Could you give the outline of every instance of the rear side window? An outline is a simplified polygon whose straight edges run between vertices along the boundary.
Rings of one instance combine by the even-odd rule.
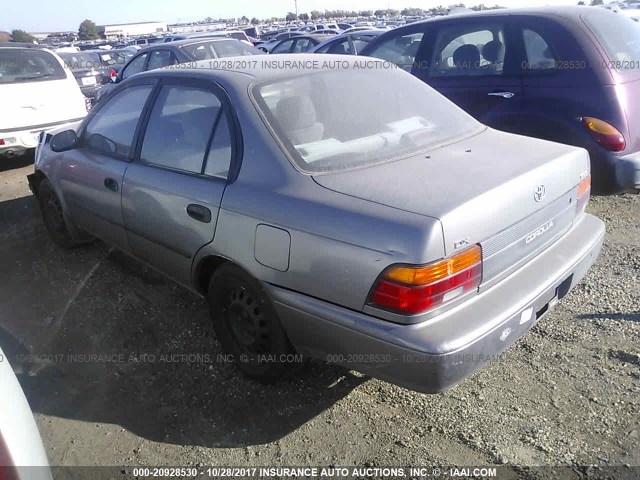
[[[438,32],[434,54],[430,67],[430,77],[501,75],[503,73],[505,54],[506,50],[505,45],[504,29],[502,25],[459,25],[443,28]]]
[[[66,78],[65,71],[56,58],[50,53],[42,50],[34,49],[23,49],[7,48],[5,49],[0,49],[0,84],[7,84],[33,82],[64,79]]]
[[[148,85],[129,87],[111,97],[105,105],[96,114],[87,126],[83,137],[85,145],[93,150],[103,154],[119,157],[129,157],[136,128],[143,109],[152,87]]]
[[[150,117],[143,142],[141,159],[147,163],[195,174],[205,173],[214,176],[226,176],[229,168],[231,152],[228,124],[220,119],[225,117],[221,102],[213,92],[193,87],[179,86],[165,86],[161,90]],[[210,142],[212,146],[211,152],[207,154]],[[218,127],[212,138],[214,127]],[[205,166],[205,156],[208,158]]]
[[[608,67],[622,71],[629,70],[636,71],[640,70],[640,25],[624,15],[605,11],[599,11],[582,14],[582,19],[594,34],[605,51],[608,58]]]
[[[178,63],[174,56],[170,51],[164,50],[157,50],[150,53],[150,56],[147,69],[152,70],[165,67]]]
[[[125,67],[122,74],[122,78],[125,79],[131,77],[131,76],[144,71],[145,63],[148,54],[144,53],[132,59],[130,63]]]
[[[526,55],[526,61],[523,65],[523,70],[546,70],[555,68],[557,59],[551,48],[544,38],[538,33],[530,29],[525,28],[523,31],[523,38]]]

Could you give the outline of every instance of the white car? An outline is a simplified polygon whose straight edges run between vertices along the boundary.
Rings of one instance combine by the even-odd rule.
[[[32,44],[0,43],[0,106],[2,114],[0,116],[0,157],[9,157],[22,154],[37,145],[40,132],[49,130],[57,126],[80,120],[86,116],[87,104],[72,72],[54,52]]]
[[[9,363],[8,359],[0,348],[0,478],[4,478],[20,480],[51,480],[52,476],[44,447],[36,424],[29,405],[18,381]]]

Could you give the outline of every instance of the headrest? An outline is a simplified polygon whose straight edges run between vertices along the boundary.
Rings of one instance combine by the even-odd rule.
[[[281,99],[278,103],[276,111],[277,118],[282,128],[287,131],[296,130],[313,126],[316,122],[316,111],[313,103],[308,96],[294,96]]]
[[[470,44],[466,44],[459,47],[454,51],[453,56],[453,61],[456,68],[474,69],[479,67],[480,59],[480,53],[478,47],[474,45]]]
[[[504,44],[498,40],[493,40],[488,42],[483,46],[482,51],[482,56],[488,61],[492,63],[500,63],[504,61],[504,55],[505,51]]]

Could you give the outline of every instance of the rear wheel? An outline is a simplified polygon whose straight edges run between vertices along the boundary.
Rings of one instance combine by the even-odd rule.
[[[42,179],[38,186],[38,195],[39,205],[46,228],[51,238],[55,243],[64,248],[72,248],[78,245],[78,242],[74,241],[67,224],[61,202],[47,179]]]
[[[264,383],[274,383],[288,370],[287,355],[293,353],[293,349],[286,336],[285,332],[269,299],[256,280],[240,268],[232,264],[224,264],[217,269],[209,282],[208,297],[214,329],[225,353],[233,355],[234,361],[240,370],[247,376]]]

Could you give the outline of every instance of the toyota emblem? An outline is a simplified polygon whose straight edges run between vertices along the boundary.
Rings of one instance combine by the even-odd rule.
[[[535,188],[534,193],[534,198],[536,202],[541,202],[545,197],[546,193],[546,189],[544,185],[539,185]]]

